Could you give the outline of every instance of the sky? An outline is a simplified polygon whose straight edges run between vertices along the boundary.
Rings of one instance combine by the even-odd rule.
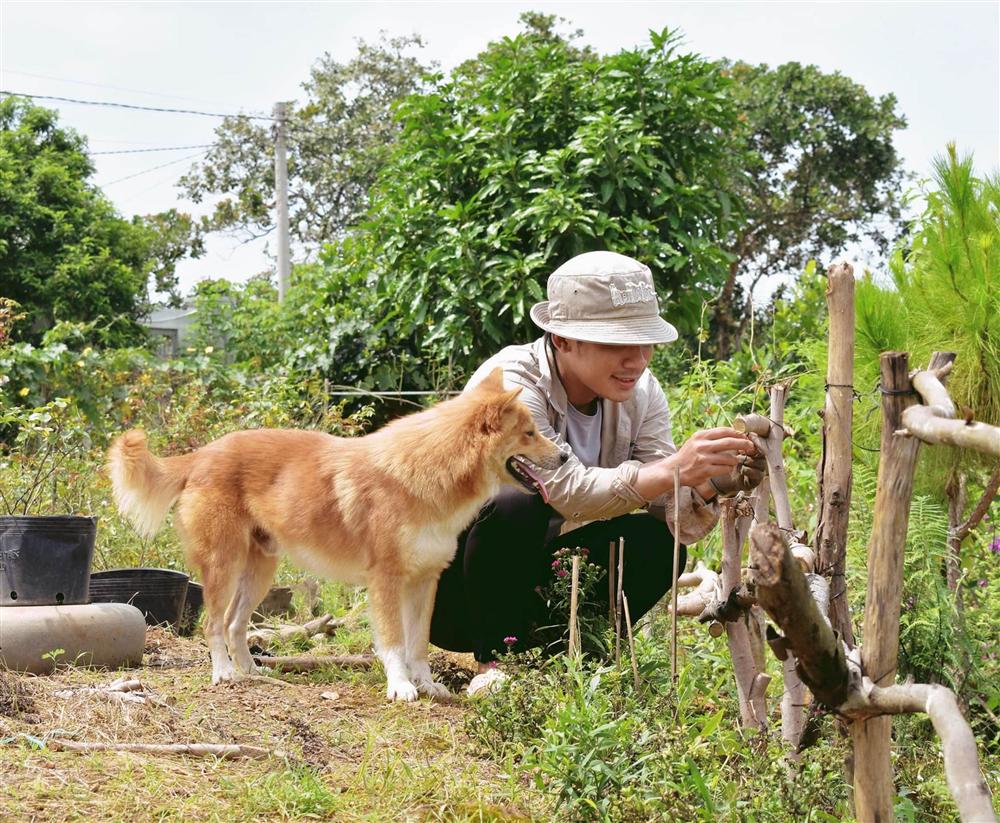
[[[1000,0],[929,2],[709,2],[424,2],[59,2],[0,0],[0,89],[22,93],[224,113],[269,113],[277,100],[303,99],[302,85],[312,64],[326,52],[340,63],[354,55],[358,38],[373,42],[383,30],[390,35],[419,34],[426,45],[419,56],[447,70],[478,53],[490,41],[517,33],[520,12],[532,10],[559,15],[584,32],[583,41],[603,54],[647,44],[649,29],[680,28],[687,48],[706,56],[774,65],[790,61],[815,64],[825,71],[839,71],[865,86],[872,95],[895,94],[909,125],[895,141],[908,169],[920,178],[929,175],[932,159],[954,140],[961,152],[973,152],[979,172],[995,172],[1000,164]],[[120,109],[38,100],[60,112],[60,122],[87,136],[92,153],[129,150],[131,154],[94,154],[96,182],[125,217],[176,208],[198,215],[206,209],[187,201],[175,184],[202,149],[153,152],[135,150],[209,144],[218,118]],[[182,292],[208,276],[240,281],[274,266],[265,240],[246,245],[220,235],[210,239],[206,256],[178,266]]]

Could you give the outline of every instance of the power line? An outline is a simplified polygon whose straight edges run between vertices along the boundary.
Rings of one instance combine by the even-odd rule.
[[[144,149],[122,150],[109,150],[105,151],[89,152],[89,156],[104,155],[117,155],[169,151],[209,148],[215,144],[196,144],[198,145],[176,146]]]
[[[101,88],[153,97],[160,97],[166,99],[182,100],[210,105],[227,105],[216,102],[206,101],[202,99],[142,90],[92,82],[20,71],[7,68],[0,68],[0,74],[10,74],[27,77],[50,80],[63,83]]]
[[[229,118],[233,117],[272,122],[276,122],[275,118],[269,116],[245,114],[229,114],[186,109],[152,107],[108,101],[96,101],[46,95],[38,95],[4,90],[0,90],[0,95],[24,97],[29,99],[57,101],[85,105],[110,107],[134,110],[167,113],[177,113],[219,118]]]
[[[173,165],[204,155],[207,152],[198,152],[188,156],[151,167],[139,172],[132,174],[104,183],[100,184],[101,188],[105,188],[113,184],[121,182]]]

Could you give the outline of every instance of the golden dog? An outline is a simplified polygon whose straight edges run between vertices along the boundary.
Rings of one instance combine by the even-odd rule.
[[[504,390],[500,368],[474,389],[431,408],[394,421],[365,437],[341,438],[315,431],[263,429],[233,432],[189,454],[163,458],[150,454],[143,431],[134,429],[118,437],[109,450],[109,468],[118,507],[144,535],[154,535],[176,499],[174,522],[190,565],[199,573],[204,587],[205,633],[212,659],[212,683],[241,678],[257,671],[248,649],[246,634],[249,617],[269,588],[282,550],[301,566],[327,578],[367,585],[377,651],[386,672],[388,699],[412,701],[421,693],[444,696],[448,689],[433,680],[426,658],[430,623],[438,577],[455,556],[458,535],[505,482],[547,494],[532,465],[554,469],[562,459],[557,446],[538,432],[530,412],[517,398],[520,390]]]

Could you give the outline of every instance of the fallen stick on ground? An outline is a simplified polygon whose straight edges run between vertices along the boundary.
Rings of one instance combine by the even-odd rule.
[[[45,741],[45,746],[56,751],[93,752],[101,751],[126,752],[161,755],[183,755],[201,757],[217,757],[221,759],[266,759],[270,758],[287,759],[287,752],[246,745],[197,743],[186,744],[111,743],[97,742],[79,742],[53,738]]]
[[[310,672],[328,666],[337,666],[347,668],[367,669],[373,667],[375,659],[373,655],[334,655],[312,656],[277,656],[273,657],[256,655],[252,658],[259,665],[274,669],[280,672]]]

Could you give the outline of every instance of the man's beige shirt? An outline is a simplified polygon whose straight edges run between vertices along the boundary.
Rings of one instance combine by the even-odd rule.
[[[480,366],[470,380],[467,389],[477,384],[498,366],[503,367],[505,385],[509,388],[522,388],[520,398],[532,412],[541,433],[555,441],[568,459],[557,469],[538,472],[546,484],[550,503],[572,526],[599,519],[608,519],[644,507],[666,519],[673,532],[676,522],[672,492],[649,502],[635,488],[639,466],[668,456],[678,451],[671,438],[671,424],[667,401],[661,386],[648,370],[642,374],[629,400],[620,403],[603,399],[603,423],[599,466],[587,467],[576,458],[566,438],[567,398],[561,381],[555,378],[545,347],[544,337],[532,343],[505,348]],[[682,487],[679,537],[685,545],[703,538],[714,526],[719,516],[718,503],[706,503],[694,489]]]

